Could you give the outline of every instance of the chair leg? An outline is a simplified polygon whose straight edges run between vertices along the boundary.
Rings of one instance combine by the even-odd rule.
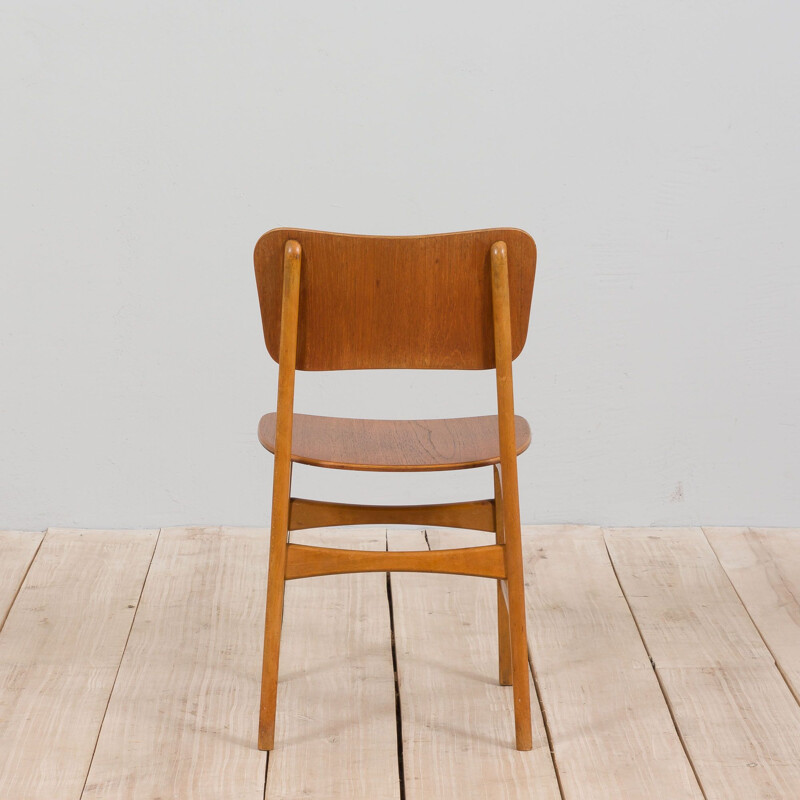
[[[509,616],[511,636],[512,670],[515,713],[516,745],[518,750],[532,750],[532,742],[528,652],[525,613],[524,586],[521,545],[519,540],[506,543],[507,563],[508,572]]]
[[[497,580],[498,639],[499,663],[499,684],[506,686],[512,685],[513,677],[511,653],[509,617],[502,580]],[[495,519],[496,543],[502,546],[505,542],[503,522],[502,493],[499,472],[496,466],[493,471],[494,477]]]
[[[263,750],[272,750],[274,746],[275,723],[280,645],[283,611],[287,545],[290,481],[278,480],[278,469],[274,483],[271,526],[269,563],[262,671],[258,741],[258,749]]]
[[[516,748],[520,750],[532,750],[532,739],[528,651],[525,610],[524,579],[518,497],[503,497],[503,518],[505,538],[505,559],[507,579],[509,622],[515,718]]]

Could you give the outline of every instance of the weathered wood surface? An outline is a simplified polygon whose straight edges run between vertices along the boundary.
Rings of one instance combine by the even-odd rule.
[[[157,532],[48,530],[0,633],[0,798],[8,800],[76,800],[80,798],[103,717],[119,667],[157,537]]]
[[[699,528],[619,528],[606,530],[607,544],[618,575],[635,615],[644,640],[658,667],[724,667],[732,664],[771,665],[773,660]]]
[[[38,532],[0,531],[0,629],[1,631],[8,613],[43,538],[43,534]]]
[[[266,531],[253,529],[175,528],[162,531],[100,736],[83,797],[87,800],[178,798],[185,800],[262,800],[266,755],[256,749],[259,678],[268,545]]]
[[[333,575],[289,582],[285,590],[285,613],[279,675],[275,747],[269,755],[266,797],[270,800],[365,798],[372,800],[400,800],[390,619],[385,572],[347,575]],[[292,543],[380,550],[387,546],[384,529],[353,531],[307,531],[291,533]]]
[[[703,528],[706,536],[782,672],[796,698],[800,701],[800,529],[752,528]]]
[[[0,534],[0,594],[11,607],[0,635],[0,799],[11,800],[102,798],[263,798],[266,756],[256,749],[259,671],[267,554],[266,531],[215,529],[165,530],[153,558],[157,532],[49,531],[38,549],[40,534]],[[799,532],[755,529],[706,529],[717,555],[698,529],[608,530],[605,537],[625,598],[615,580],[596,528],[549,527],[527,530],[524,539],[530,644],[564,798],[699,797],[668,721],[667,703],[707,800],[769,800],[800,797],[800,706],[788,686],[798,679]],[[538,705],[533,701],[534,751],[515,751],[511,689],[497,683],[496,589],[492,580],[443,575],[395,574],[392,579],[406,797],[513,798],[561,797]],[[367,573],[293,581],[287,591],[276,748],[269,756],[267,798],[371,797],[398,800],[400,789],[386,574]],[[380,549],[387,546],[383,529],[293,533],[294,542]],[[492,543],[492,534],[429,531],[434,549]],[[392,549],[425,548],[419,532],[394,531],[389,538]]]
[[[650,530],[620,529],[607,531],[606,538],[615,567],[654,664],[689,755],[707,800],[765,800],[800,797],[800,758],[797,753],[800,734],[800,709],[700,528]]]
[[[396,649],[401,707],[406,798],[518,798],[528,800],[556,800],[560,795],[536,695],[532,687],[533,750],[516,751],[512,686],[499,686],[498,671],[496,594],[495,581],[471,577],[442,575],[430,576],[404,573],[391,576]],[[493,536],[474,532],[427,532],[432,549],[472,546],[493,542]],[[389,531],[390,550],[424,550],[427,546],[422,532]]]
[[[600,527],[566,526],[526,527],[523,537],[530,646],[533,664],[543,702],[565,799],[588,800],[604,797],[634,800],[662,797],[672,800],[702,800],[702,795],[680,741],[657,680],[609,560]]]

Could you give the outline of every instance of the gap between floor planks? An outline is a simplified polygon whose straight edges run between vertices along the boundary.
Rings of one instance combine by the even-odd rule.
[[[0,562],[0,632],[4,626],[8,614],[15,600],[44,537],[44,533],[38,532],[8,531],[0,531],[0,551],[2,555]]]
[[[564,795],[571,800],[591,800],[602,797],[636,798],[667,797],[671,800],[700,800],[702,795],[685,754],[649,659],[614,573],[600,527],[566,526],[527,527],[523,538],[530,651]]]
[[[752,620],[769,621],[776,609],[767,608],[756,616],[747,610],[703,532],[699,528],[673,529],[607,529],[607,545],[622,588],[652,660],[689,757],[707,800],[794,798],[800,796],[800,764],[796,744],[800,731],[800,708],[784,677],[786,669],[779,670],[765,641],[766,636]],[[708,529],[712,540],[716,538],[718,550],[724,549],[726,534]],[[751,577],[752,584],[765,584],[760,568]],[[788,635],[798,642],[797,619]],[[798,590],[798,575],[791,576]]]
[[[71,800],[80,796],[151,558],[156,540],[156,531],[80,531],[49,529],[23,579],[0,634],[0,795],[5,800],[51,800],[55,797]]]
[[[391,583],[399,689],[405,797],[409,800],[444,797],[555,800],[561,797],[535,689],[531,684],[533,750],[524,752],[515,750],[513,688],[499,685],[496,592],[495,581],[473,577],[416,573],[391,573]],[[494,534],[429,529],[425,532],[390,530],[387,541],[390,550],[422,550],[487,544]]]
[[[385,572],[334,575],[287,582],[280,661],[275,748],[269,756],[265,797],[271,800],[359,797],[381,800],[397,800],[401,796],[397,752],[394,677],[389,612]],[[325,529],[291,532],[292,543],[383,551],[386,546],[385,528],[373,529]]]
[[[709,800],[713,798],[765,797],[800,796],[796,779],[797,759],[793,751],[787,754],[783,749],[790,732],[794,733],[795,715],[797,711],[798,679],[800,672],[800,608],[795,598],[800,596],[800,537],[797,532],[754,529],[707,529],[706,533],[716,552],[715,557],[698,530],[678,535],[678,542],[668,542],[664,552],[639,564],[619,544],[630,545],[630,539],[641,544],[667,535],[671,531],[644,529],[627,532],[627,544],[625,532],[612,530],[605,532],[610,551],[619,550],[614,566],[619,575],[623,588],[627,587],[626,597],[661,680],[661,686],[673,711],[679,729],[683,728],[683,738]],[[556,603],[547,604],[548,597],[553,601],[552,588],[568,586],[567,581],[559,581],[557,570],[550,579],[555,581],[539,600],[535,590],[528,589],[529,628],[534,664],[538,664],[539,681],[543,687],[543,705],[549,712],[550,735],[561,772],[563,796],[567,798],[592,797],[588,792],[590,781],[575,781],[582,769],[581,758],[588,765],[594,757],[591,742],[583,742],[575,749],[575,735],[571,744],[565,730],[569,723],[560,704],[571,696],[569,669],[587,653],[581,652],[579,635],[571,647],[546,648],[542,651],[542,642],[537,643],[537,637],[547,639],[548,623],[544,622]],[[14,610],[15,598],[23,597],[21,608],[25,608],[25,598],[30,592],[23,593],[28,574],[32,574],[31,590],[39,589],[34,555],[43,540],[40,534],[24,534],[22,539],[12,536],[24,551],[21,556],[4,559],[0,564],[0,621],[5,614],[3,602]],[[619,612],[619,598],[614,598],[614,585],[604,578],[595,586],[584,578],[575,587],[587,593],[586,601],[591,600],[594,610],[588,618],[607,623],[603,631],[605,637],[609,637],[615,651],[619,650],[621,641],[625,647],[635,649],[636,643],[625,629],[630,625]],[[682,600],[691,610],[699,592],[701,615],[687,631],[676,622],[674,600]],[[718,750],[708,749],[709,732],[708,724],[716,724],[722,731],[730,751],[722,769]],[[550,541],[539,548],[552,556],[557,544],[557,528],[526,529],[526,555],[531,549],[531,544],[539,532],[551,531]],[[666,614],[648,606],[648,598],[636,589],[644,586],[650,590],[654,584],[663,599],[673,602]],[[543,562],[540,555],[534,555],[534,562],[525,564],[527,581],[547,585],[547,575],[541,571]],[[669,587],[669,580],[682,573],[684,579],[680,585],[691,598],[664,596],[664,589]],[[592,722],[592,715],[602,711],[604,700],[602,691],[591,691],[589,699],[596,698],[587,721]],[[695,707],[691,689],[702,688],[711,694],[703,708]],[[63,774],[40,795],[27,793],[25,797],[46,796],[57,785],[63,788]],[[405,654],[398,651],[398,672],[409,672]],[[397,625],[402,626],[401,597],[394,596]],[[395,586],[401,589],[404,579],[423,577],[399,574],[391,576]],[[682,563],[674,563],[675,553],[690,554],[688,571]],[[342,545],[344,532],[328,533],[337,544]],[[652,687],[647,688],[647,679],[643,682],[636,691],[652,694]],[[566,540],[580,549],[580,536],[573,535]],[[472,580],[489,586],[491,581],[448,577],[450,581]],[[431,589],[442,580],[442,576],[429,576]],[[393,723],[393,708],[387,707],[384,715]],[[416,709],[428,698],[419,696],[411,710]],[[459,534],[447,533],[445,541],[451,544]],[[414,537],[412,532],[394,532],[392,536]],[[751,751],[759,748],[760,761],[753,761]],[[598,680],[590,671],[586,682],[597,684]],[[296,582],[310,586],[324,579]],[[376,608],[370,607],[365,612],[372,617],[376,616]],[[597,672],[609,672],[600,660]],[[610,753],[611,758],[620,757],[616,746]],[[314,613],[317,606],[312,602],[306,613]],[[64,710],[54,703],[55,717]],[[685,551],[686,536],[694,546]],[[647,573],[649,581],[643,581],[638,571]],[[704,715],[711,717],[711,723],[696,718]],[[445,619],[455,612],[449,607],[444,614]],[[580,573],[580,558],[572,580]],[[406,773],[410,774],[409,758],[406,754]],[[5,547],[4,554],[15,552],[13,547]],[[327,694],[320,700],[321,708],[329,698]],[[403,740],[408,736],[404,718]],[[621,774],[629,781],[631,776],[622,769]],[[337,576],[351,581],[358,576]],[[567,660],[558,664],[559,652]],[[496,635],[491,624],[486,628],[492,635]],[[67,532],[53,532],[52,538],[58,538],[56,534],[71,534]],[[41,557],[46,567],[47,553],[43,552]],[[0,654],[4,639],[0,629]],[[363,530],[352,534],[363,539]],[[12,620],[12,627],[26,623]],[[609,697],[612,701],[616,690],[612,687]],[[73,532],[80,536],[97,532]],[[637,665],[640,678],[650,670],[641,671]],[[260,583],[260,573],[251,580]],[[260,641],[254,651],[260,656]],[[364,646],[363,642],[355,646],[355,651]],[[192,793],[186,796],[199,797],[204,795]],[[8,544],[7,534],[0,542]],[[546,654],[537,658],[537,650]],[[279,794],[268,794],[267,796],[292,796]],[[381,593],[379,588],[374,597],[379,598]],[[738,745],[739,749],[730,750],[732,745]],[[736,719],[745,713],[744,721]],[[582,685],[580,681],[574,687],[580,689]],[[417,781],[417,789],[425,783]],[[754,696],[758,701],[754,705],[751,701]],[[263,769],[260,781],[263,790]],[[345,605],[358,599],[350,598]],[[385,740],[394,742],[393,735]],[[714,602],[709,603],[709,591]],[[418,632],[424,640],[424,630]],[[407,793],[412,784],[406,783]],[[540,607],[542,598],[546,607]],[[774,791],[785,792],[775,796]],[[434,648],[437,642],[429,642]],[[431,532],[432,540],[437,536]],[[551,661],[555,653],[556,662]],[[145,796],[128,794],[132,797]],[[669,739],[668,730],[664,735]]]

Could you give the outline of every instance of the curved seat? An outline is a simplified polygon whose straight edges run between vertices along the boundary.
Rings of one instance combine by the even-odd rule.
[[[340,418],[294,414],[291,461],[308,465],[351,470],[396,472],[453,470],[497,464],[500,458],[497,415],[433,420],[380,420]],[[270,413],[261,418],[258,429],[259,441],[269,451],[275,453],[276,413]],[[529,425],[523,417],[515,415],[516,449],[518,454],[527,449],[531,441]]]

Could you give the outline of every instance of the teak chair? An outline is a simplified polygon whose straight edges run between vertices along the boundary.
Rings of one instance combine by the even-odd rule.
[[[513,686],[516,748],[529,751],[532,745],[523,571],[516,458],[530,443],[529,425],[513,411],[512,362],[520,353],[526,340],[536,260],[535,242],[525,231],[506,228],[416,237],[357,236],[296,229],[274,229],[259,238],[254,257],[265,342],[270,355],[279,365],[277,411],[261,418],[258,439],[275,457],[258,747],[263,750],[273,749],[284,585],[287,580],[331,574],[373,571],[415,571],[473,575],[497,580],[499,683]],[[444,420],[388,420],[342,419],[293,414],[295,370],[385,369],[496,369],[498,415]],[[494,499],[432,505],[374,506],[323,502],[291,497],[292,462],[330,468],[392,472],[448,470],[494,465]],[[496,545],[422,552],[375,552],[304,546],[287,542],[290,531],[316,527],[377,523],[435,525],[494,531]]]

